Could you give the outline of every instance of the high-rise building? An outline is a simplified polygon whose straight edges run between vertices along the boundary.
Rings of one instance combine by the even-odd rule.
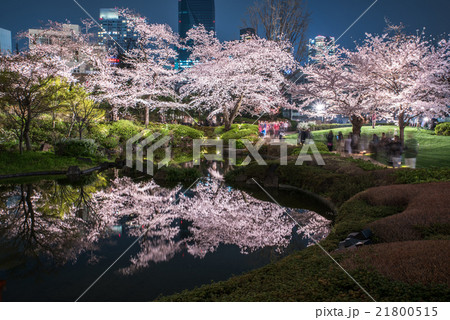
[[[1,54],[5,54],[12,51],[11,32],[11,31],[4,29],[0,28],[0,52]]]
[[[31,46],[37,44],[51,44],[52,38],[65,39],[72,39],[73,36],[81,33],[81,29],[79,25],[71,24],[63,24],[61,30],[51,32],[51,34],[48,30],[42,29],[29,29],[30,41],[29,45]]]
[[[75,41],[76,36],[81,34],[81,28],[79,25],[69,24],[63,24],[61,30],[29,29],[29,45],[30,47],[42,44],[52,44],[59,43],[62,45]],[[96,71],[92,65],[88,61],[88,57],[76,54],[69,57],[68,62],[69,67],[73,68],[72,72],[76,75],[83,75],[92,73]],[[95,49],[98,53],[106,51],[103,46],[96,46]]]
[[[313,39],[309,39],[309,43],[308,62],[310,62],[317,58],[321,56],[328,55],[333,55],[335,52],[335,38],[333,37],[327,36],[327,37],[319,35]]]
[[[244,28],[240,30],[240,36],[241,40],[249,40],[256,36],[256,30],[253,28]]]
[[[188,31],[195,26],[203,25],[208,31],[215,31],[215,4],[214,0],[179,0],[178,10],[179,16],[179,33],[181,38],[185,38]],[[189,64],[189,51],[184,49],[179,49],[179,59],[180,65]]]
[[[118,53],[132,49],[134,45],[137,38],[137,35],[131,27],[125,18],[119,15],[118,9],[112,8],[104,8],[100,10],[100,24],[102,27],[98,34],[98,44],[104,46],[109,49],[117,49]]]

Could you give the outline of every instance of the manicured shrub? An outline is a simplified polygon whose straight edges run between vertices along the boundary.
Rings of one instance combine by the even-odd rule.
[[[55,149],[57,155],[65,156],[78,157],[82,156],[83,157],[95,157],[97,154],[98,146],[94,140],[90,139],[64,139],[56,144],[56,151]]]
[[[444,123],[439,124],[435,127],[435,131],[436,135],[450,136],[450,122],[446,122]]]
[[[99,142],[101,140],[107,138],[110,134],[111,125],[105,124],[94,124],[90,129],[90,136],[94,139]]]
[[[450,168],[430,168],[410,169],[404,168],[406,169],[396,170],[395,172],[397,183],[403,184],[424,183],[429,182],[450,181]]]
[[[113,149],[117,148],[120,144],[120,138],[114,135],[112,135],[105,138],[100,141],[99,142],[101,146],[106,148],[109,149]]]
[[[258,135],[258,125],[250,124],[233,124],[232,126],[231,124],[231,129],[228,131],[226,133],[232,132],[236,132],[244,130],[251,130],[253,134]],[[217,136],[219,136],[225,133],[225,129],[224,131],[224,126],[220,126],[220,127],[215,128],[214,133]]]
[[[110,128],[110,134],[112,134],[118,137],[119,137],[121,142],[124,142],[141,132],[143,129],[143,127],[141,127],[128,120],[120,120],[113,123],[112,124]]]
[[[169,128],[173,133],[175,137],[181,137],[185,138],[187,137],[193,139],[199,139],[203,137],[203,132],[187,126],[181,125],[170,125]]]
[[[257,125],[245,124],[239,124],[235,125],[232,125],[231,130],[228,131],[221,134],[220,137],[226,142],[232,139],[238,140],[240,139],[244,139],[248,140],[252,142],[256,141],[258,138],[258,127]],[[243,148],[243,144],[241,141],[240,143]],[[214,132],[220,132],[220,130],[218,130]]]

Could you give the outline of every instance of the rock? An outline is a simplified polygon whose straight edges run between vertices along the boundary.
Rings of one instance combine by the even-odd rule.
[[[366,229],[362,231],[361,230],[361,235],[365,238],[363,239],[367,239],[371,238],[372,234],[373,234],[371,230],[370,229]]]
[[[370,239],[366,239],[368,240],[362,240],[356,243],[355,245],[358,247],[365,245],[371,244],[372,243]]]
[[[361,242],[357,239],[353,238],[346,238],[344,241],[345,248],[347,248],[357,244],[359,242]]]
[[[348,236],[348,238],[357,238],[360,233],[358,232],[353,232],[355,233],[350,233]]]
[[[338,248],[341,249],[353,249],[360,246],[372,244],[372,240],[369,238],[373,235],[370,229],[366,229],[362,231],[350,233],[347,238],[343,241],[339,242],[339,244]]]
[[[47,152],[51,150],[52,147],[53,146],[47,143],[43,143],[42,145],[41,143],[40,150],[40,151]]]

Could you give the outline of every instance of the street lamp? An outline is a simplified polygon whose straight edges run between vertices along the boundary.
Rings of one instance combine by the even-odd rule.
[[[320,102],[316,102],[314,106],[318,114],[321,115],[322,119],[322,123],[324,120],[324,113],[326,106],[324,103],[319,101]]]

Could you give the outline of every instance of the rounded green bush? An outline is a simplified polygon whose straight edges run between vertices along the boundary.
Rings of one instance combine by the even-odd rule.
[[[439,124],[435,127],[435,131],[436,135],[450,136],[450,122],[446,122],[444,123]]]
[[[116,135],[120,138],[121,142],[124,142],[129,139],[141,132],[143,128],[135,124],[131,121],[127,120],[121,120],[114,122],[111,126],[110,130],[110,134]]]
[[[90,139],[64,139],[59,142],[56,145],[55,151],[57,155],[65,156],[78,157],[82,156],[87,157],[96,157],[98,150],[98,146],[94,140]]]

